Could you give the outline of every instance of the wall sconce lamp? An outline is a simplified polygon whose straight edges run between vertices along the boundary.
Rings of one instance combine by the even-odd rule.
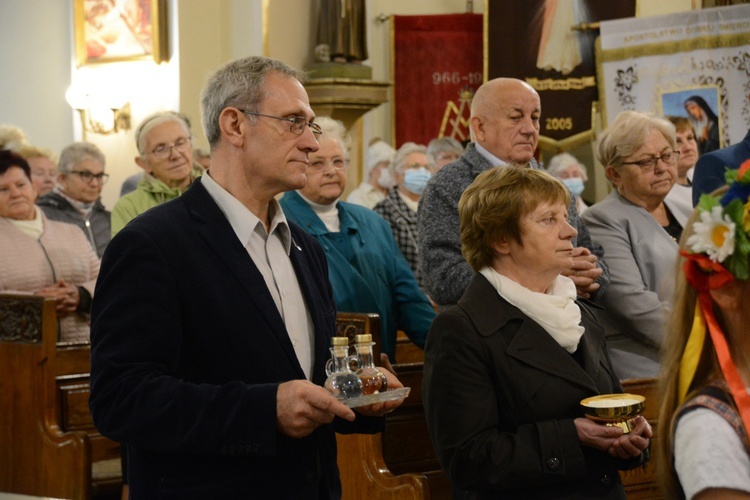
[[[85,131],[101,135],[107,135],[130,129],[132,116],[129,102],[118,101],[110,96],[94,96],[71,86],[66,93],[66,99],[70,106],[78,111],[81,120],[82,126]]]

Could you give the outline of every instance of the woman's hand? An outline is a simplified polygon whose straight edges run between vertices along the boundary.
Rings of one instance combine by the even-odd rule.
[[[603,451],[616,458],[626,459],[640,455],[649,446],[649,440],[652,436],[652,429],[644,417],[640,416],[630,421],[633,428],[630,433],[624,434],[620,427],[602,425],[585,418],[578,418],[574,420],[579,440],[583,445]]]
[[[71,285],[62,280],[58,280],[55,284],[37,291],[34,295],[54,299],[57,303],[56,309],[57,309],[58,318],[63,318],[71,314],[75,313],[80,303],[80,297],[78,289],[75,285]]]
[[[632,430],[615,441],[612,447],[607,451],[611,456],[622,459],[626,459],[640,455],[649,445],[650,439],[653,435],[651,426],[644,417],[639,416],[631,421]]]

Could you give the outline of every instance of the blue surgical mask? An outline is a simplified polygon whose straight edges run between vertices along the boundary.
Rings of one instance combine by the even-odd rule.
[[[417,195],[421,195],[424,190],[427,183],[431,176],[431,172],[424,168],[418,169],[410,169],[405,172],[403,186],[409,191]]]
[[[584,189],[584,183],[582,178],[578,177],[562,179],[561,180],[563,183],[569,190],[574,197],[580,196]]]

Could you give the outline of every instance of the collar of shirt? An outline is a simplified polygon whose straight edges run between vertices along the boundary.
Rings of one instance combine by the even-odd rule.
[[[478,153],[480,153],[483,157],[487,159],[493,167],[498,166],[502,166],[507,165],[507,163],[494,155],[484,148],[477,142],[475,142],[475,147]]]
[[[238,200],[211,178],[208,170],[201,178],[201,182],[209,194],[214,200],[224,214],[243,246],[247,246],[253,232],[264,227],[262,221]],[[292,239],[288,223],[282,209],[276,200],[272,199],[269,205],[269,213],[273,214],[270,227],[269,235],[277,230],[287,255],[290,254]]]

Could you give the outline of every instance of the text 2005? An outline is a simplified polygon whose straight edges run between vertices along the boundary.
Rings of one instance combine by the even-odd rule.
[[[571,130],[573,127],[573,121],[572,117],[566,117],[562,118],[545,118],[545,130]]]

